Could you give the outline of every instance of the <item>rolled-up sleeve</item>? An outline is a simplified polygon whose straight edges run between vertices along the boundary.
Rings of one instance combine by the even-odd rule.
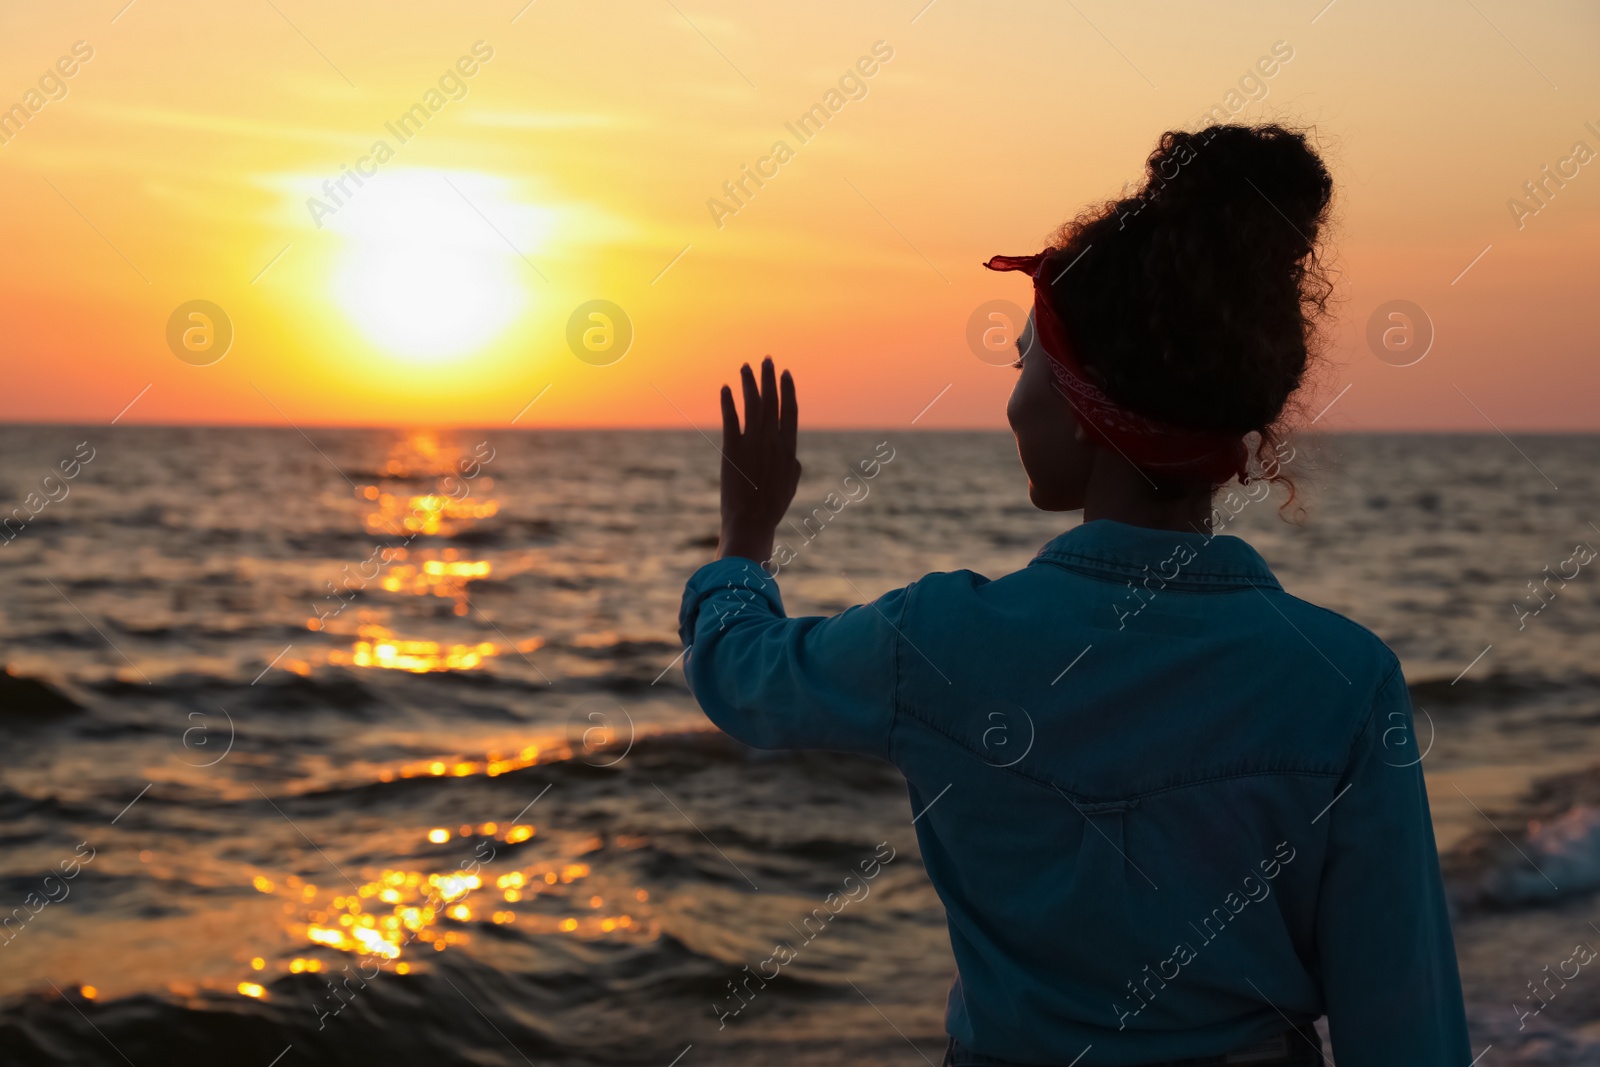
[[[899,636],[910,589],[900,589],[831,617],[786,618],[776,582],[753,561],[729,556],[700,568],[687,583],[680,614],[680,637],[688,648],[684,669],[693,693],[712,722],[734,738],[757,749],[808,748],[856,752],[887,759],[895,706]]]
[[[1348,771],[1331,808],[1328,850],[1318,906],[1317,932],[1333,1051],[1339,1062],[1372,1067],[1462,1066],[1472,1061],[1449,914],[1442,882],[1407,686],[1397,665],[1377,692],[1372,715],[1355,744]]]

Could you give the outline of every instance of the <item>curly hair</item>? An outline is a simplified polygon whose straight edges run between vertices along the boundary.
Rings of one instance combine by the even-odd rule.
[[[1082,362],[1110,397],[1130,408],[1185,428],[1261,435],[1256,454],[1268,480],[1288,484],[1291,504],[1296,491],[1273,456],[1291,398],[1301,385],[1318,343],[1318,326],[1334,288],[1317,249],[1319,233],[1329,218],[1332,178],[1303,133],[1275,125],[1216,125],[1194,132],[1168,131],[1148,158],[1144,183],[1133,195],[1089,209],[1054,234],[1046,268],[1052,274],[1051,300],[1069,326]]]

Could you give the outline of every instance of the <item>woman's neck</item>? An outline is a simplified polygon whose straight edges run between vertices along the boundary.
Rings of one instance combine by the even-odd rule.
[[[1209,533],[1213,513],[1211,487],[1202,484],[1187,492],[1164,491],[1145,473],[1114,453],[1098,449],[1085,493],[1084,521],[1105,519],[1135,526],[1199,533]]]

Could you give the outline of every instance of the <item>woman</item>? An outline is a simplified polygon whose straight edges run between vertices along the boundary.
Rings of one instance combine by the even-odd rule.
[[[790,375],[743,367],[744,427],[725,386],[720,557],[689,579],[680,620],[692,689],[713,723],[753,747],[841,749],[889,759],[905,774],[926,869],[946,908],[958,974],[948,1000],[949,1064],[1315,1064],[1325,1058],[1313,1022],[1325,1014],[1343,1067],[1471,1063],[1454,950],[1406,687],[1395,655],[1367,629],[1285,593],[1260,555],[1241,539],[1216,532],[1215,493],[1236,477],[1251,500],[1284,475],[1280,424],[1303,377],[1328,289],[1315,246],[1331,200],[1332,179],[1302,135],[1276,126],[1222,126],[1163,135],[1139,193],[1080,216],[1040,256],[991,259],[990,268],[1032,273],[1036,294],[1008,412],[1033,503],[1045,511],[1083,511],[1083,523],[1049,542],[1025,569],[993,581],[968,571],[935,574],[831,618],[785,618],[777,587],[763,567],[797,483],[795,391]]]

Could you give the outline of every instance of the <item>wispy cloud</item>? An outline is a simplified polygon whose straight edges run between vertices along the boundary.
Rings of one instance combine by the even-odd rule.
[[[470,124],[493,128],[543,130],[589,129],[615,127],[623,124],[614,117],[596,114],[562,113],[507,112],[478,110],[466,113],[463,120]]]
[[[255,121],[235,115],[151,108],[100,102],[84,102],[78,106],[81,113],[113,123],[119,127],[140,126],[218,133],[235,137],[274,140],[288,140],[322,144],[361,145],[371,141],[371,130],[354,128],[347,130]]]

